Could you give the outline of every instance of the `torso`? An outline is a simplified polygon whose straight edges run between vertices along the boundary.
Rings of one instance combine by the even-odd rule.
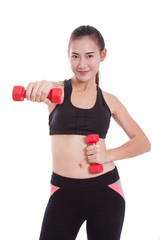
[[[115,167],[113,162],[103,164],[103,172],[94,174],[90,173],[89,169],[90,165],[88,162],[86,152],[87,143],[86,142],[86,136],[80,135],[51,135],[52,158],[52,171],[62,176],[73,178],[89,178],[97,176],[105,173],[114,169]],[[84,93],[74,92],[74,88],[71,95],[71,101],[73,105],[80,108],[84,108],[88,109],[93,107],[95,103],[96,99],[96,90],[89,93]],[[99,144],[106,149],[105,139],[100,138],[98,144]],[[49,113],[51,113],[56,106],[56,104],[50,104],[49,107]],[[64,91],[64,84],[59,85]],[[111,110],[112,106],[108,103],[109,99],[108,97],[107,102]],[[106,94],[104,95],[103,91],[102,91],[105,101],[106,99]]]

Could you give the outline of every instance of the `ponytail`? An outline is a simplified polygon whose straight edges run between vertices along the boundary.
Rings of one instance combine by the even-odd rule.
[[[99,71],[98,71],[95,78],[95,82],[99,87]]]

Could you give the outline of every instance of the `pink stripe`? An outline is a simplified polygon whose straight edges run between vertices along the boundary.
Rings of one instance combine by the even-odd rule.
[[[122,189],[115,183],[109,185],[107,185],[118,193],[125,199]]]
[[[50,192],[50,196],[54,194],[54,192],[55,192],[61,187],[59,187],[52,185]]]

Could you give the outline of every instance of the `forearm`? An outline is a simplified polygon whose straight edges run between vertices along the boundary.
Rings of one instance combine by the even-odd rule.
[[[106,156],[107,162],[109,162],[124,159],[131,158],[137,156],[146,152],[150,151],[151,147],[151,145],[147,137],[145,136],[136,136],[132,138],[127,142],[119,147],[111,149],[110,149],[106,151],[107,157]]]

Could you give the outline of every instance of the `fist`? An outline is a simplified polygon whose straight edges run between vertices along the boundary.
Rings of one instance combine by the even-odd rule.
[[[107,152],[106,154],[107,150],[103,147],[100,146],[102,145],[99,145],[98,141],[97,144],[87,146],[86,150],[87,158],[89,163],[95,163],[102,164],[106,162],[106,156]]]
[[[32,82],[31,81],[28,85],[26,89],[26,96],[27,100],[37,102],[43,102],[47,104],[51,104],[51,101],[48,99],[46,99],[51,89],[55,87],[54,86],[53,83],[49,82],[45,80],[42,81]]]

